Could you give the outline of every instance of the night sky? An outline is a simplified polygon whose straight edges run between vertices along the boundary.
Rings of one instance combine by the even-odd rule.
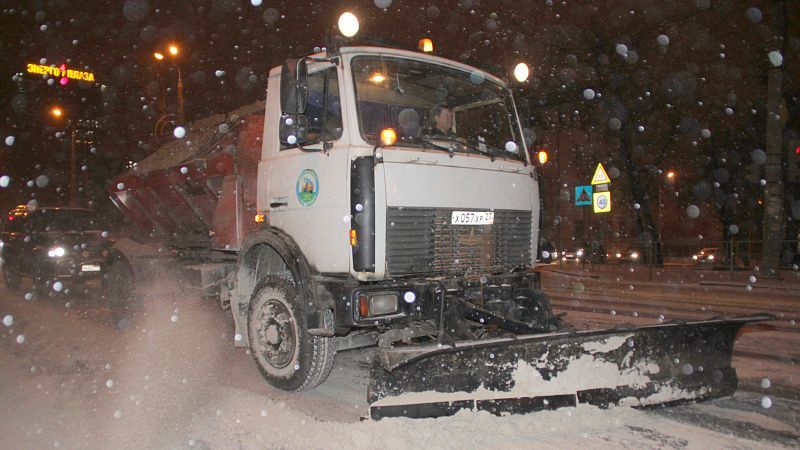
[[[87,185],[96,186],[92,195],[102,196],[104,184],[130,160],[137,161],[157,148],[152,131],[159,116],[159,78],[167,88],[166,113],[176,113],[176,71],[168,64],[158,64],[151,55],[174,42],[182,49],[178,59],[184,81],[186,117],[188,121],[263,99],[267,72],[287,57],[309,54],[335,33],[337,16],[348,9],[361,18],[360,39],[373,39],[413,49],[420,37],[429,36],[435,41],[436,54],[479,66],[505,77],[515,62],[526,61],[532,66],[532,78],[514,94],[528,101],[540,146],[554,148],[553,130],[570,127],[601,134],[603,148],[595,149],[610,165],[622,167],[614,147],[629,147],[628,160],[641,167],[686,167],[686,195],[715,196],[704,191],[722,176],[730,188],[714,201],[726,203],[732,194],[751,188],[727,183],[746,167],[754,149],[763,148],[767,71],[776,64],[769,52],[779,51],[785,71],[787,108],[798,116],[798,3],[786,2],[784,27],[778,23],[784,15],[767,0],[617,1],[423,1],[383,0],[306,2],[253,0],[161,1],[136,0],[86,2],[55,0],[51,1],[3,1],[0,10],[0,138],[14,137],[12,145],[0,143],[0,174],[10,177],[9,187],[0,189],[0,209],[37,197],[44,203],[63,202],[67,178],[68,146],[64,120],[57,124],[47,113],[52,104],[62,105],[70,119],[97,119],[101,125],[95,142],[80,151]],[[24,73],[26,64],[42,62],[94,72],[98,83],[90,85],[73,81],[64,86]]]

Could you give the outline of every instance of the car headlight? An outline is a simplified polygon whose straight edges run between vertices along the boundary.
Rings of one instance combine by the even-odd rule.
[[[637,252],[632,252],[634,253],[630,253],[632,254],[630,255],[632,259],[638,259],[639,255]]]
[[[714,255],[708,255],[708,260],[713,260],[715,259]]]
[[[66,252],[64,248],[59,246],[60,247],[55,247],[48,250],[48,256],[52,258],[60,257],[64,256]]]
[[[698,260],[698,256],[696,255],[694,255],[692,256],[693,260]]]
[[[581,248],[580,250],[579,250],[575,253],[577,253],[577,256],[582,256],[584,252],[583,251]]]
[[[621,256],[621,253],[616,253],[616,257],[618,258],[621,258],[622,254]]]

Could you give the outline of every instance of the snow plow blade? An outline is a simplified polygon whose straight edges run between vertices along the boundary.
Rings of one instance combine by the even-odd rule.
[[[553,409],[585,403],[605,408],[610,405],[647,406],[690,402],[731,395],[737,390],[738,379],[731,362],[735,337],[740,328],[749,323],[775,319],[768,313],[728,319],[715,319],[602,330],[565,332],[457,342],[453,345],[410,346],[379,350],[374,361],[368,391],[371,418],[375,420],[388,417],[435,417],[451,415],[462,409],[484,410],[497,415]]]

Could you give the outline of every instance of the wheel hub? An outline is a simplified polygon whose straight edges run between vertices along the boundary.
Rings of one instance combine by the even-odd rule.
[[[280,332],[277,326],[273,324],[267,326],[265,335],[266,341],[271,345],[276,345],[280,344]]]
[[[263,356],[272,367],[281,368],[288,366],[294,357],[296,341],[294,326],[290,312],[284,304],[276,300],[269,300],[262,308],[261,327],[260,325],[259,336],[262,344]]]

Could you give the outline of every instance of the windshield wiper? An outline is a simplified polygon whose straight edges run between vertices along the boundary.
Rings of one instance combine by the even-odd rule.
[[[448,152],[451,158],[454,156],[455,150],[455,144],[448,147],[440,145],[434,142],[430,136],[424,136],[419,138],[423,144],[423,148],[427,148],[445,151]],[[457,143],[453,138],[446,138],[436,140],[441,140],[453,143]]]
[[[493,162],[496,156],[492,153],[487,151],[482,151],[479,146],[469,143],[466,139],[447,136],[438,136],[434,137],[428,136],[424,136],[419,139],[430,148],[432,148],[446,151],[450,154],[451,158],[457,150],[462,149],[475,154],[490,155]],[[439,141],[443,141],[451,143],[451,147],[448,147],[435,143],[434,140]],[[425,144],[422,148],[426,148]]]

